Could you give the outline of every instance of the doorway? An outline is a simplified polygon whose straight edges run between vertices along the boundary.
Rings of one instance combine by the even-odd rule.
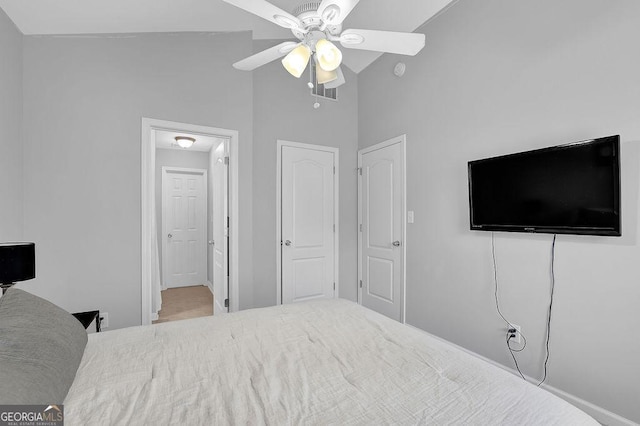
[[[207,170],[162,166],[162,215],[161,222],[162,231],[161,235],[162,247],[162,273],[163,289],[183,287],[191,287],[206,284],[208,280],[207,273],[207,222],[208,210],[207,201],[208,187]]]
[[[405,158],[406,136],[404,135],[358,151],[358,213],[359,217],[358,248],[358,300],[360,304],[398,321],[405,322],[405,287],[406,229],[405,225],[406,207],[406,179]]]
[[[227,236],[222,253],[224,260],[218,259],[218,264],[226,264],[224,283],[218,283],[220,296],[214,295],[214,301],[219,298],[222,308],[215,309],[215,302],[211,302],[213,313],[218,314],[239,310],[238,269],[238,131],[168,121],[142,118],[142,152],[141,170],[142,204],[142,235],[141,324],[149,324],[158,319],[159,303],[159,290],[163,287],[159,253],[163,245],[163,239],[171,240],[174,236],[171,232],[162,232],[158,235],[158,221],[154,212],[156,208],[156,197],[160,196],[161,178],[156,176],[156,148],[163,143],[162,136],[167,133],[185,134],[196,139],[213,141],[208,149],[208,173],[202,174],[204,180],[203,187],[208,186],[205,198],[205,209],[209,207],[210,213],[205,215],[205,224],[203,228],[207,232],[202,239],[206,261],[210,266],[205,267],[203,284],[207,284],[215,291],[216,281],[213,277],[215,269],[214,254],[214,227],[215,223],[212,206],[215,189],[212,182],[216,168],[212,159],[218,147],[223,146],[226,183],[223,196],[218,193],[218,197],[224,198],[227,215],[223,232]],[[189,263],[188,249],[183,251],[182,259],[187,259],[182,263]],[[186,185],[198,183],[184,181]]]
[[[339,233],[338,198],[339,179],[338,170],[339,150],[336,148],[282,141],[277,141],[277,236],[276,240],[277,266],[277,304],[291,303],[322,298],[335,298],[338,294],[338,237]]]

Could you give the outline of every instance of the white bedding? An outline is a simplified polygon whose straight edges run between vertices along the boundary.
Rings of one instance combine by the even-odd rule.
[[[564,401],[502,370],[431,337],[350,302],[329,300],[245,311],[220,317],[211,317],[125,329],[91,335],[75,380],[65,401],[65,419],[69,425],[128,424],[214,424],[341,424],[451,424],[490,425],[503,424],[576,425],[597,424],[591,417]]]

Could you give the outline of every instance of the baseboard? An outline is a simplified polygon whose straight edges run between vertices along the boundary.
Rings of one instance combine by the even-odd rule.
[[[213,283],[212,283],[209,281],[207,281],[207,286],[213,295]]]
[[[569,393],[549,385],[543,384],[542,388],[561,398],[585,412],[603,425],[612,426],[633,426],[638,424],[610,411]],[[412,325],[406,324],[409,327],[427,335],[433,338],[453,346],[468,354],[485,361],[493,365],[518,376],[520,375],[513,369],[472,351]],[[539,382],[531,377],[525,375],[526,380],[534,384]]]
[[[226,311],[227,309],[223,307],[224,306],[220,304],[216,298],[214,301],[215,305],[214,310],[214,316],[217,315],[226,314]]]

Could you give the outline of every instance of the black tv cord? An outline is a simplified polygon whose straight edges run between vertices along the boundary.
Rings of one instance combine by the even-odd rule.
[[[554,269],[555,265],[555,247],[557,234],[554,234],[552,243],[551,254],[551,280],[550,301],[549,305],[547,318],[546,347],[546,355],[544,363],[544,374],[542,380],[538,383],[538,387],[542,385],[545,381],[547,377],[547,366],[550,354],[550,332],[551,318],[553,302],[555,283],[555,273]]]

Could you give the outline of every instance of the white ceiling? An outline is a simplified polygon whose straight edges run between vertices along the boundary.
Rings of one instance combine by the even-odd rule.
[[[185,132],[180,133],[156,130],[156,149],[169,149],[186,150],[178,146],[175,141],[175,136],[186,136],[195,138],[196,141],[191,148],[186,149],[190,151],[209,152],[212,148],[216,148],[224,140],[221,138],[199,135],[193,135]]]
[[[253,30],[254,39],[287,39],[293,37],[289,31],[219,0],[5,0],[0,0],[0,6],[25,35],[99,34],[163,32],[227,32]],[[443,9],[458,0],[361,0],[345,22],[344,29],[351,28],[412,32]],[[344,63],[357,74],[381,55],[377,53],[344,49]],[[290,13],[302,0],[270,0],[274,4]]]

